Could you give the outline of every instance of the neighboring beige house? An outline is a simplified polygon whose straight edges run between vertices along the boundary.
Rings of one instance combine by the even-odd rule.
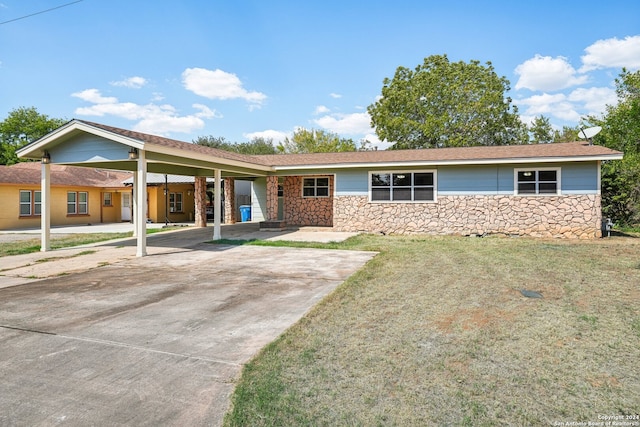
[[[51,195],[52,199],[51,212],[51,226],[121,222],[131,220],[131,188],[123,183],[132,173],[73,166],[51,165]],[[41,162],[24,162],[9,166],[0,166],[0,198],[2,205],[0,212],[0,229],[24,229],[41,227]]]

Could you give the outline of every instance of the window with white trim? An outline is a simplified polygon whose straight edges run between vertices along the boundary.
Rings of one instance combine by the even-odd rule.
[[[515,184],[516,194],[521,195],[543,195],[547,194],[554,195],[559,194],[560,186],[560,168],[540,168],[538,169],[515,169]]]
[[[405,202],[430,202],[435,201],[436,187],[436,171],[416,171],[414,172],[376,172],[370,173],[370,200],[374,202],[384,202],[388,201]]]
[[[67,201],[67,215],[88,215],[88,192],[68,192]]]
[[[169,196],[169,204],[170,212],[172,213],[176,213],[183,212],[183,194],[181,193],[170,193]]]
[[[37,216],[41,215],[41,191],[31,190],[20,190],[19,201],[19,216],[23,217],[28,216]]]
[[[329,177],[314,177],[312,178],[303,178],[303,197],[329,197]]]

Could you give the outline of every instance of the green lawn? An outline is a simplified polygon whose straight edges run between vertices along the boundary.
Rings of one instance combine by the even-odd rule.
[[[590,241],[543,240],[520,238],[397,237],[363,235],[338,245],[350,249],[376,250],[381,253],[245,366],[232,399],[232,408],[225,418],[225,426],[308,426],[543,425],[564,422],[599,422],[598,415],[638,414],[640,406],[640,238],[620,237]],[[520,289],[542,292],[542,299],[525,298]]]

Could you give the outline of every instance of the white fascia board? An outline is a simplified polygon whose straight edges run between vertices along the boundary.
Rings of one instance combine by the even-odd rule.
[[[311,165],[279,166],[274,166],[275,171],[281,171],[301,169],[333,169],[356,168],[386,168],[409,167],[441,166],[460,165],[474,165],[528,163],[549,163],[585,161],[619,160],[623,158],[623,154],[614,154],[610,155],[588,156],[562,157],[535,157],[500,159],[481,159],[459,160],[425,161],[412,161],[406,162],[402,161],[394,162],[352,163]]]
[[[147,151],[155,153],[162,154],[174,157],[179,157],[226,165],[233,167],[238,167],[240,168],[257,170],[265,172],[273,172],[274,168],[260,164],[228,159],[221,157],[206,155],[185,150],[162,146],[151,145],[146,148]]]

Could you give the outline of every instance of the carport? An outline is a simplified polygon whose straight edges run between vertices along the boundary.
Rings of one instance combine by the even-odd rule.
[[[133,195],[134,231],[137,241],[136,256],[141,257],[146,255],[146,172],[195,176],[196,210],[195,226],[206,227],[206,211],[204,205],[206,178],[213,176],[215,180],[214,223],[213,240],[220,240],[221,196],[221,182],[224,177],[256,177],[265,176],[273,170],[271,166],[260,164],[248,156],[175,140],[75,119],[40,139],[29,144],[17,151],[18,157],[42,161],[41,189],[41,251],[50,251],[51,201],[50,164],[57,164],[134,172]]]

